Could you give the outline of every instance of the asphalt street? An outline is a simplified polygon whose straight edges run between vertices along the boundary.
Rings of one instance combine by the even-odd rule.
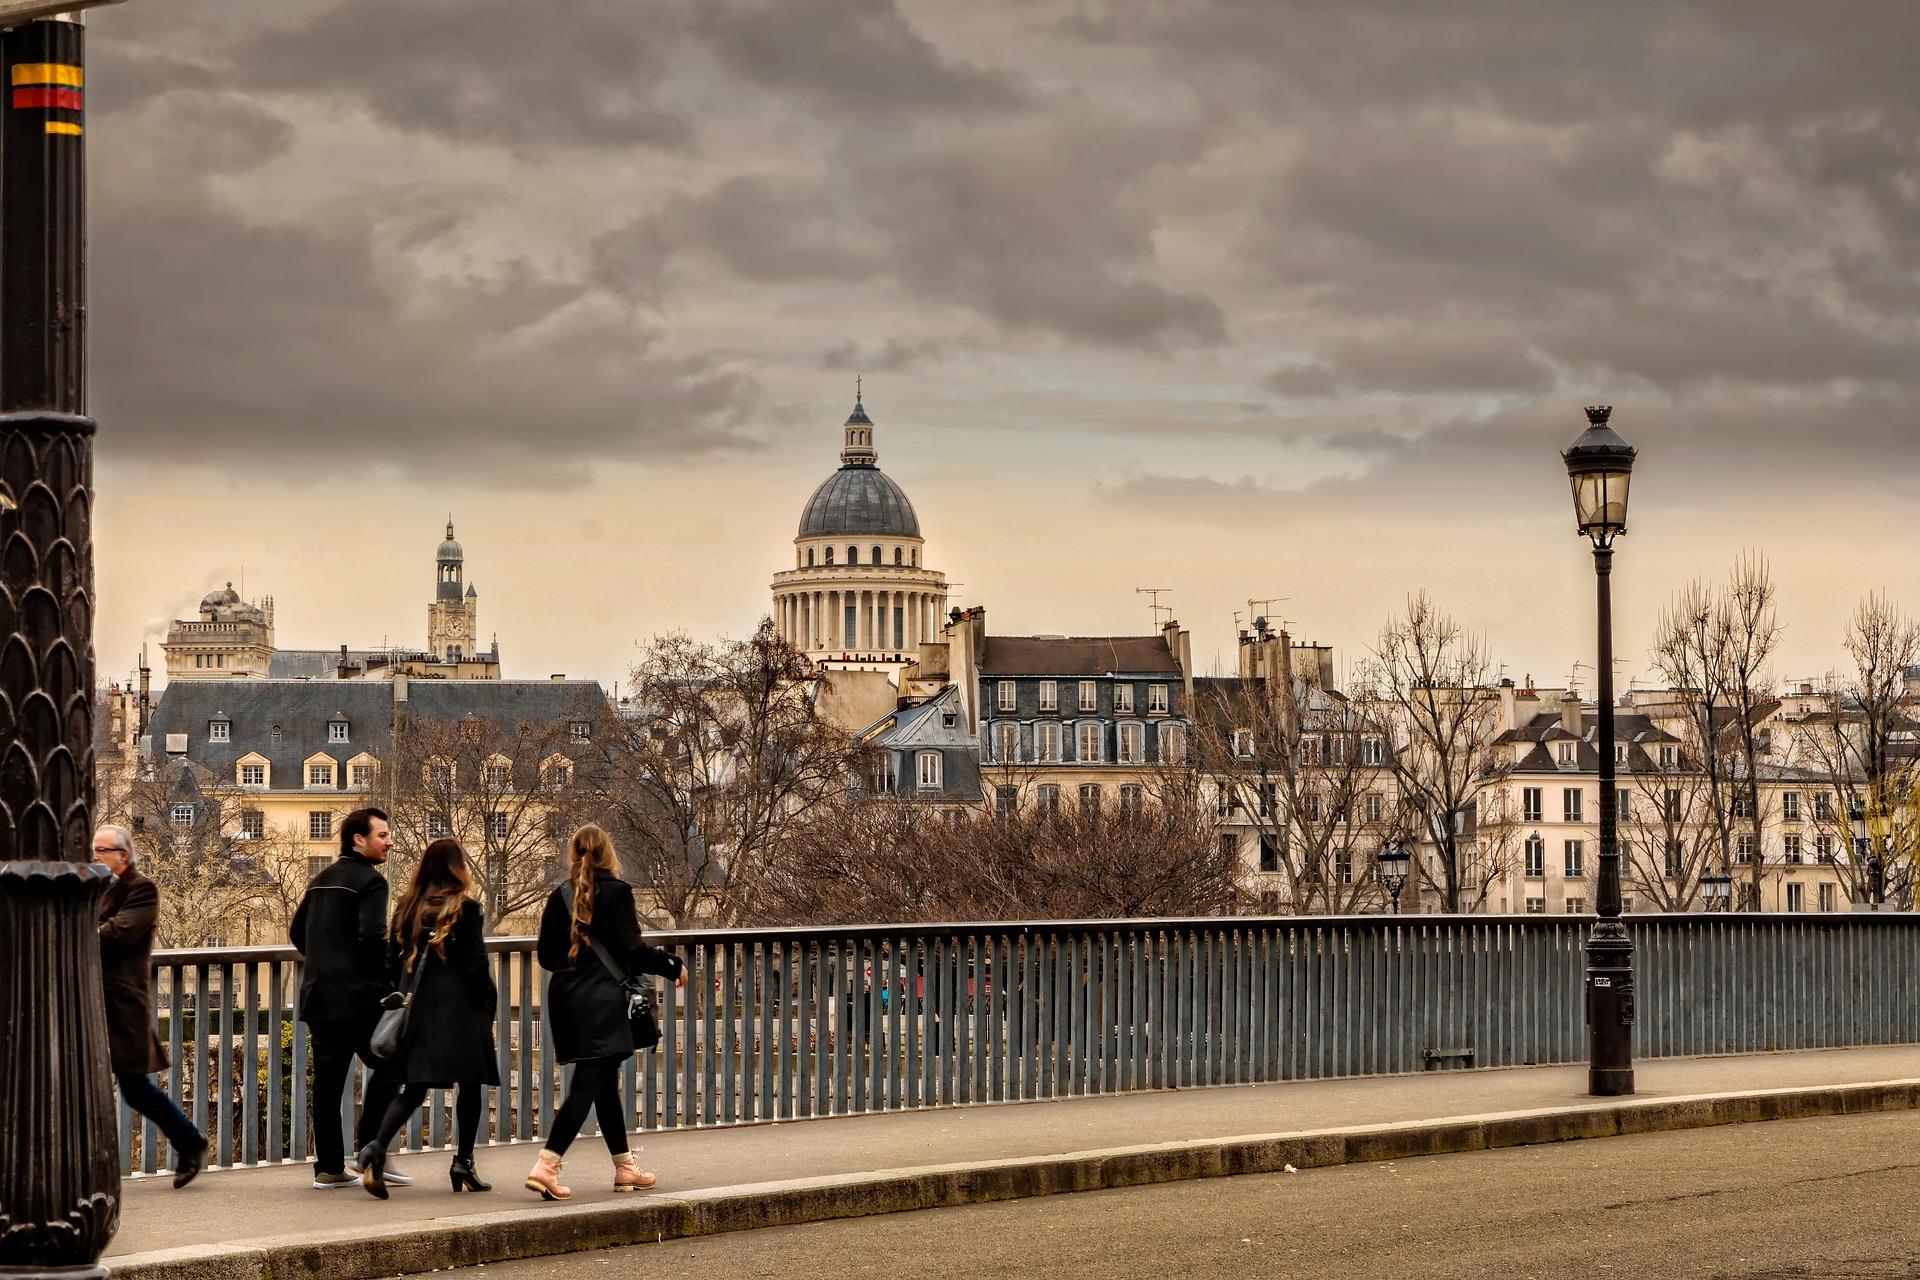
[[[570,1280],[630,1276],[661,1280],[744,1280],[749,1277],[922,1278],[1040,1275],[1087,1277],[1417,1277],[1421,1280],[1550,1280],[1563,1276],[1920,1279],[1920,1112],[1754,1124],[1073,1195],[832,1222],[481,1267],[451,1274],[463,1280]]]

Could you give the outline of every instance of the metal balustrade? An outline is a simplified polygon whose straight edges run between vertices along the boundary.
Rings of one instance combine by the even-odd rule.
[[[663,1045],[628,1064],[624,1092],[635,1129],[662,1129],[1268,1081],[1414,1072],[1470,1051],[1476,1068],[1584,1061],[1583,992],[1585,917],[1367,916],[960,924],[683,932],[651,936],[689,964],[688,988],[660,984]],[[1909,915],[1731,915],[1632,916],[1638,998],[1635,1053],[1642,1058],[1920,1042],[1920,917]],[[300,958],[289,947],[156,952],[155,1011],[172,1063],[163,1083],[214,1142],[217,1165],[302,1161],[310,1154],[309,1045],[296,1009]],[[532,1140],[547,1128],[565,1073],[546,1056],[532,938],[489,941],[499,993],[495,1032],[501,1079],[484,1113],[482,1141]],[[122,1170],[149,1174],[172,1165],[162,1138],[120,1107]],[[435,1091],[402,1137],[411,1150],[451,1141],[451,1091]],[[339,1121],[348,1123],[361,1080],[358,1067]]]

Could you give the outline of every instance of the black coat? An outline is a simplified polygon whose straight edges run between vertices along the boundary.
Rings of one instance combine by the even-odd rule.
[[[562,1063],[632,1055],[636,1051],[626,1014],[626,995],[590,946],[583,944],[577,957],[569,958],[572,916],[559,888],[549,896],[541,921],[538,943],[539,964],[551,973],[545,1005],[555,1059]],[[588,936],[598,939],[633,978],[647,973],[675,979],[683,967],[676,957],[643,941],[630,885],[609,874],[599,874],[594,880],[595,902]]]
[[[348,851],[310,880],[289,928],[292,944],[305,957],[300,992],[301,1020],[310,1023],[365,1023],[377,1020],[380,1000],[392,990],[386,952],[388,884],[373,862]]]
[[[500,1081],[492,1027],[496,1011],[497,992],[486,954],[483,912],[478,903],[462,898],[459,917],[445,942],[444,957],[425,944],[417,964],[423,965],[413,999],[406,1040],[393,1063],[406,1083],[446,1086],[460,1083],[498,1085]],[[396,941],[389,948],[394,988],[403,990],[411,978],[404,968],[402,946]]]
[[[158,887],[131,864],[109,887],[102,898],[99,915],[99,933],[108,1035],[112,1068],[115,1073],[146,1073],[164,1070],[169,1063],[154,1028],[150,971],[153,935],[159,899]]]

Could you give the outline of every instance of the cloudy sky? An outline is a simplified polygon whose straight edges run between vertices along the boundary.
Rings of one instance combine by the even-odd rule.
[[[1488,638],[1512,671],[1556,682],[1591,651],[1590,578],[1556,454],[1601,399],[1643,458],[1619,569],[1621,649],[1638,670],[1654,610],[1676,586],[1757,547],[1772,556],[1788,626],[1781,677],[1830,668],[1850,602],[1877,587],[1920,610],[1920,39],[1920,5],[1747,0],[1641,7],[1580,3],[772,0],[144,0],[95,15],[90,36],[93,406],[100,419],[100,661],[110,675],[227,578],[276,597],[283,646],[422,640],[433,549],[451,509],[510,675],[619,676],[647,635],[744,633],[764,608],[806,495],[832,469],[858,371],[884,466],[914,498],[935,565],[1003,631],[1129,632],[1150,626],[1141,586],[1166,587],[1203,666],[1232,662],[1233,613],[1266,596],[1297,635],[1359,651],[1410,589],[1424,587]]]

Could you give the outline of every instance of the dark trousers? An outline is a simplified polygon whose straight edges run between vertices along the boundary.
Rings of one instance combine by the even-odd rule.
[[[115,1079],[123,1099],[131,1110],[153,1121],[167,1140],[177,1160],[181,1153],[197,1151],[206,1146],[206,1138],[150,1075],[142,1072],[115,1072]]]
[[[316,1173],[344,1173],[343,1128],[336,1117],[356,1054],[370,1070],[356,1128],[355,1151],[373,1141],[379,1125],[401,1084],[394,1070],[371,1053],[370,1039],[378,1017],[355,1022],[308,1024],[314,1071],[313,1122]]]
[[[455,1110],[459,1157],[470,1160],[474,1150],[488,1086],[475,1082],[460,1082],[457,1087]],[[411,1115],[421,1106],[432,1086],[427,1084],[407,1083],[387,1109],[374,1139],[382,1151],[391,1144]]]
[[[552,1127],[543,1146],[557,1155],[563,1155],[581,1129],[590,1110],[596,1114],[601,1132],[610,1153],[617,1156],[628,1151],[627,1121],[620,1089],[620,1075],[626,1056],[587,1060],[574,1064],[574,1073],[565,1097],[554,1115]]]

